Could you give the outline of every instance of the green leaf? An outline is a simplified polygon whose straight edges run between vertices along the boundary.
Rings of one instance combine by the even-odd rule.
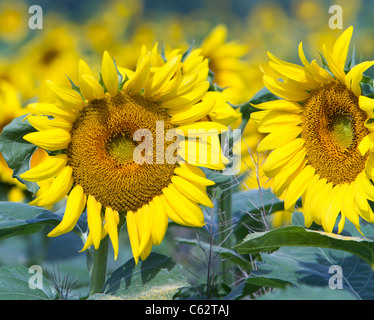
[[[220,255],[223,259],[230,259],[230,262],[239,266],[243,269],[250,273],[251,269],[251,265],[249,261],[239,254],[233,250],[219,246],[214,245],[210,245],[209,243],[203,241],[199,241],[192,239],[186,239],[176,238],[175,240],[180,243],[182,244],[186,244],[200,247],[202,250],[206,251],[211,250],[216,254]]]
[[[60,223],[62,219],[62,214],[58,214],[50,211],[43,208],[31,206],[23,203],[6,202],[0,202],[0,239],[15,236],[32,234],[38,232],[44,225],[56,225]],[[73,230],[80,235],[85,231],[86,227],[83,217],[81,217]]]
[[[155,253],[151,253],[147,259],[136,266],[133,258],[131,259],[122,266],[113,272],[111,276],[107,280],[104,286],[104,294],[118,297],[123,299],[138,300],[146,300],[150,299],[161,300],[171,300],[173,296],[179,288],[189,284],[181,271],[183,268],[169,257]]]
[[[33,282],[32,276],[36,273],[34,271],[30,273],[28,268],[20,266],[0,266],[0,300],[51,300],[56,298],[56,292],[46,278],[41,275],[40,282]],[[36,286],[40,283],[40,287]]]
[[[350,237],[333,234],[329,234],[324,232],[306,229],[300,226],[287,226],[280,228],[264,232],[260,232],[248,234],[241,244],[234,247],[239,253],[244,254],[246,253],[251,254],[262,252],[278,250],[281,247],[293,246],[306,247],[317,247],[334,249],[346,251],[356,255],[365,261],[370,265],[374,265],[374,240],[364,237]]]
[[[255,299],[257,300],[356,300],[354,296],[349,292],[345,290],[333,290],[327,287],[323,288],[304,285],[299,287],[288,287],[284,289],[280,290],[275,290]]]
[[[22,179],[18,176],[31,168],[30,167],[30,160],[37,147],[34,145],[23,139],[23,136],[37,130],[31,126],[27,120],[23,121],[26,115],[16,118],[8,125],[4,127],[0,137],[0,150],[9,167],[13,170],[13,177],[18,179],[20,182],[24,183],[29,191],[35,194],[40,187],[34,182],[29,182]]]
[[[265,253],[261,254],[261,262],[257,262],[257,266],[258,270],[252,272],[251,277],[268,278],[270,282],[276,280],[283,281],[297,287],[301,285],[307,285],[323,287],[329,287],[330,278],[336,274],[336,266],[341,267],[342,275],[341,283],[342,289],[349,291],[358,299],[363,299],[372,300],[374,296],[374,281],[372,281],[374,274],[370,266],[360,258],[354,255],[344,251],[331,249],[308,247],[310,248],[298,247],[283,247],[277,251],[269,254]]]
[[[265,222],[262,217],[261,214],[265,212],[267,216],[272,212],[283,209],[283,201],[276,197],[274,193],[269,189],[254,189],[250,190],[240,191],[233,194],[232,199],[233,214],[234,218],[237,222],[234,232],[239,242],[248,234],[248,225],[255,230],[266,230]],[[263,218],[267,220],[267,217]]]

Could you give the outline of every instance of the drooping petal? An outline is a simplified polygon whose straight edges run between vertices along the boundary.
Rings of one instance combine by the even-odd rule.
[[[102,228],[102,224],[101,209],[102,207],[100,202],[97,202],[93,195],[89,195],[87,201],[87,220],[89,229],[92,236],[92,240],[96,251],[99,247],[101,239]]]
[[[207,196],[205,188],[199,187],[195,185],[187,180],[181,177],[177,176],[173,176],[171,179],[172,182],[178,190],[188,198],[196,202],[208,207],[212,208],[213,204],[210,198]]]
[[[60,224],[55,227],[48,235],[48,237],[55,237],[68,232],[72,230],[76,224],[86,204],[86,197],[84,194],[83,189],[80,185],[76,185],[72,190],[69,195],[63,219]]]
[[[105,212],[105,225],[107,229],[109,236],[110,237],[114,252],[114,259],[116,260],[118,256],[118,233],[117,222],[118,212],[109,207],[106,207]]]
[[[25,180],[35,182],[45,180],[56,176],[65,166],[67,162],[68,158],[66,154],[62,154],[58,155],[49,157],[39,164],[19,176]]]
[[[49,188],[36,199],[29,203],[31,205],[46,206],[54,204],[63,199],[67,195],[71,188],[73,184],[72,169],[70,166],[65,166],[56,177],[51,184]]]

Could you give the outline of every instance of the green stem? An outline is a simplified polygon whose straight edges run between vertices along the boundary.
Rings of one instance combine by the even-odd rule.
[[[109,241],[107,235],[105,238],[101,240],[99,248],[97,250],[93,250],[92,265],[90,275],[90,291],[89,296],[92,296],[93,294],[102,292],[106,278],[107,265],[108,253],[108,247]]]
[[[233,239],[232,235],[229,235],[230,231],[230,227],[232,220],[232,188],[229,187],[228,189],[222,192],[220,199],[218,203],[219,208],[222,215],[222,218],[219,224],[219,235],[221,246],[230,249],[234,246]],[[231,285],[234,281],[234,275],[232,274],[232,270],[229,270],[232,265],[230,260],[221,259],[220,264],[220,274],[221,272],[223,282],[227,285]]]

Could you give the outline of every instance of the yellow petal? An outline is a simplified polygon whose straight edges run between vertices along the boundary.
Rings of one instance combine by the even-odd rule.
[[[163,193],[160,197],[162,204],[164,208],[169,219],[180,225],[191,227],[195,226],[183,219],[183,217],[179,215],[177,211],[176,211],[171,207],[166,199],[166,197]],[[168,191],[165,192],[168,193]]]
[[[116,219],[116,215],[119,213],[109,207],[108,206],[105,210],[105,224],[107,228],[109,236],[110,237],[114,252],[114,259],[116,260],[118,256],[118,231]]]
[[[345,80],[345,84],[349,90],[350,89],[358,98],[361,94],[361,90],[360,81],[361,81],[363,76],[363,72],[367,70],[369,68],[374,65],[374,61],[366,61],[356,65],[350,70],[346,76]]]
[[[325,212],[322,216],[322,224],[325,231],[330,233],[332,232],[341,209],[342,200],[344,195],[341,189],[340,185],[335,185],[337,186],[334,186],[330,193],[327,208]]]
[[[79,63],[79,81],[81,81],[82,76],[85,75],[89,75],[97,79],[98,80],[94,73],[93,73],[91,69],[88,65],[84,60],[80,60]],[[81,86],[81,83],[80,84]]]
[[[275,149],[281,147],[297,138],[301,133],[302,132],[302,128],[298,126],[291,126],[287,128],[287,131],[284,127],[283,130],[280,128],[272,132],[265,137],[260,143],[257,148],[258,153],[259,152],[263,152],[269,150]]]
[[[80,185],[76,185],[72,190],[69,195],[64,215],[62,220],[60,224],[55,227],[48,235],[48,237],[55,237],[68,232],[72,230],[76,224],[86,204],[86,197],[83,191],[83,189]]]
[[[51,129],[39,132],[34,132],[24,135],[23,139],[28,141],[42,148],[50,151],[54,151],[66,149],[71,140],[71,136],[69,132],[63,129],[57,128],[55,129]]]
[[[305,166],[307,161],[304,156],[299,158],[291,165],[286,168],[283,168],[281,172],[280,172],[274,177],[273,186],[274,194],[278,196],[279,197],[289,185],[299,174],[303,169]]]
[[[208,81],[204,81],[204,82],[197,84],[194,88],[187,92],[179,96],[171,98],[172,99],[167,100],[163,100],[162,105],[163,107],[171,109],[181,109],[186,108],[193,105],[201,100],[208,90],[210,85]]]
[[[310,67],[310,64],[308,60],[307,61],[303,48],[302,43],[301,41],[298,47],[298,51],[299,55],[301,61],[305,67]]]
[[[343,68],[339,65],[339,58],[332,55],[325,45],[323,45],[322,48],[323,55],[327,62],[330,70],[339,81],[344,84],[345,82],[345,77],[346,75]]]
[[[216,103],[214,99],[208,99],[208,100],[200,102],[188,108],[175,113],[169,121],[173,124],[182,125],[197,121],[201,119],[210,113],[214,107]]]
[[[66,108],[49,103],[32,103],[27,106],[27,108],[32,114],[36,115],[51,116],[60,118],[73,122],[75,121],[78,115],[73,109]]]
[[[338,38],[335,42],[334,47],[333,45],[332,56],[334,57],[336,64],[340,70],[344,70],[346,60],[348,52],[350,41],[352,37],[353,32],[353,28],[352,26],[348,28],[338,37]]]
[[[370,118],[373,118],[374,116],[374,99],[361,95],[359,97],[359,104],[360,108],[366,112]]]
[[[297,176],[290,184],[287,189],[286,197],[284,203],[284,210],[289,211],[293,210],[296,202],[302,195],[305,191],[311,181],[313,176],[314,176],[315,170],[312,166],[308,165],[297,175]]]
[[[84,100],[83,100],[81,95],[76,91],[72,89],[60,85],[51,81],[47,80],[46,82],[48,87],[53,93],[57,100],[62,106],[69,107],[77,111],[81,110],[85,105]]]
[[[162,89],[172,77],[180,66],[180,63],[182,56],[180,55],[174,57],[170,60],[155,73],[148,81],[145,87],[144,95],[147,96],[151,96],[158,93],[158,91],[162,90]]]
[[[177,213],[181,217],[187,222],[192,225],[196,227],[202,227],[204,224],[204,216],[200,207],[194,202],[190,200],[178,191],[174,185],[170,183],[170,185],[162,190],[168,203]]]
[[[116,67],[114,62],[112,58],[108,52],[104,51],[102,62],[102,77],[106,88],[111,95],[114,96],[117,94],[118,86],[118,75]]]
[[[135,72],[130,78],[124,85],[123,87],[123,91],[132,95],[135,95],[140,93],[143,89],[149,78],[150,72],[150,55],[146,55],[140,62],[135,71]]]
[[[70,166],[67,166],[63,169],[62,169],[45,192],[41,194],[41,196],[29,203],[30,205],[47,206],[54,204],[63,199],[67,195],[71,188],[73,184],[72,169]]]
[[[58,118],[50,119],[46,116],[40,116],[34,115],[36,116],[31,116],[27,118],[28,122],[36,129],[39,131],[47,130],[57,128],[63,129],[69,132],[72,128],[72,122],[64,119],[62,118]]]
[[[285,82],[278,81],[267,75],[264,75],[263,78],[264,83],[267,88],[275,95],[287,100],[292,101],[297,101],[299,102],[308,99],[309,95],[309,93],[303,89],[298,87],[294,85],[289,81]]]
[[[149,241],[151,238],[151,225],[153,221],[152,220],[151,212],[148,204],[146,204],[136,212],[135,216],[137,220],[137,222],[139,233],[140,241],[139,248],[139,252],[140,256],[141,256],[146,247],[149,243]]]
[[[100,84],[92,75],[83,74],[80,80],[80,86],[81,92],[85,99],[90,100],[88,101],[99,100],[103,98],[104,98],[104,90]]]
[[[299,103],[285,100],[272,100],[274,101],[270,101],[264,102],[260,104],[254,105],[257,109],[266,110],[283,111],[291,113],[300,113],[303,111],[302,107]],[[251,114],[251,119],[253,115],[257,113],[258,112],[255,112]]]
[[[56,176],[65,166],[68,160],[67,155],[63,154],[58,155],[49,157],[39,164],[24,173],[19,176],[25,180],[35,182],[45,180]]]
[[[142,261],[143,261],[148,257],[151,252],[153,243],[152,240],[152,238],[149,238],[148,241],[141,252],[140,253],[140,257]]]
[[[274,176],[270,172],[282,166],[286,163],[300,151],[304,144],[304,139],[298,138],[272,151],[266,159],[263,168],[264,172],[268,173],[269,171],[269,176]]]
[[[361,155],[365,155],[368,151],[372,149],[374,144],[374,132],[371,132],[362,139],[358,146],[358,150],[360,151]]]
[[[251,118],[258,126],[258,131],[261,133],[267,133],[278,130],[282,130],[282,127],[287,126],[295,126],[299,125],[302,121],[302,117],[297,114],[291,114],[287,112],[262,111],[261,111],[252,113]]]
[[[268,52],[268,55],[272,61],[269,62],[269,66],[285,77],[286,77],[295,81],[301,83],[309,89],[312,90],[317,88],[319,84],[315,81],[307,70],[307,69],[301,66],[283,61],[277,58]]]
[[[101,203],[96,201],[96,200],[93,195],[89,195],[87,201],[87,221],[90,232],[92,235],[92,240],[96,251],[99,247],[101,239],[102,226],[101,209]]]
[[[150,206],[152,206],[153,214],[152,236],[153,244],[156,246],[160,244],[164,238],[167,229],[168,223],[168,217],[164,208],[162,201],[158,195],[156,198],[155,196],[151,202],[150,201]]]
[[[201,204],[208,207],[213,208],[213,204],[210,198],[207,196],[205,188],[199,187],[195,185],[189,181],[181,177],[177,176],[173,176],[171,179],[172,182],[179,191],[181,193],[191,200]]]
[[[198,83],[197,79],[198,77],[198,73],[196,72],[192,72],[190,73],[181,75],[179,81],[174,88],[174,89],[167,93],[166,92],[160,97],[160,101],[167,101],[167,100],[175,98],[184,94],[192,89],[196,83]]]
[[[132,251],[135,262],[137,265],[139,258],[139,239],[138,230],[134,214],[132,211],[128,211],[126,215],[127,227],[127,229],[130,241]]]
[[[353,183],[350,183],[348,187],[343,198],[342,212],[346,218],[348,218],[359,230],[359,216],[355,206],[354,193],[355,192]]]
[[[199,121],[201,122],[196,122],[191,124],[178,126],[178,129],[182,131],[185,137],[193,137],[206,135],[210,135],[214,134],[218,135],[228,130],[227,126],[221,124],[216,122],[208,121]]]
[[[183,159],[189,164],[205,167],[215,170],[225,170],[225,164],[229,160],[223,156],[221,150],[215,146],[213,146],[205,140],[199,139],[189,139],[180,142],[179,145],[178,155]]]
[[[174,171],[174,173],[185,179],[186,179],[194,183],[198,184],[202,186],[208,186],[213,185],[216,183],[213,181],[209,180],[205,177],[205,173],[202,170],[195,166],[187,164],[180,164],[180,167],[177,167]]]

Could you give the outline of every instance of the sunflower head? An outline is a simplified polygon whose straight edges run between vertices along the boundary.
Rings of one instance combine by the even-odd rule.
[[[222,124],[205,120],[216,104],[216,98],[208,94],[209,89],[207,60],[200,56],[199,51],[193,51],[185,57],[175,49],[167,58],[157,52],[157,45],[150,51],[143,47],[135,70],[118,67],[108,52],[104,52],[101,71],[96,75],[82,59],[79,63],[79,86],[73,84],[73,88],[64,87],[52,82],[47,82],[55,101],[28,105],[30,113],[28,120],[37,131],[25,135],[24,139],[48,151],[50,156],[39,165],[22,174],[21,179],[39,182],[49,179],[53,180],[31,204],[41,206],[53,204],[68,196],[65,213],[62,221],[48,236],[56,236],[72,230],[82,212],[86,209],[89,232],[83,251],[92,245],[97,249],[102,238],[109,234],[113,245],[116,257],[118,253],[118,228],[126,216],[127,227],[135,260],[146,258],[154,245],[160,244],[165,234],[169,218],[180,225],[200,227],[204,225],[204,216],[200,205],[209,207],[213,205],[205,190],[214,183],[206,178],[199,166],[222,171],[228,160],[222,155],[218,138],[219,133],[227,128]],[[187,135],[190,131],[194,132],[193,136]]]
[[[338,232],[342,231],[346,217],[359,228],[359,217],[373,223],[374,217],[369,201],[373,200],[374,193],[372,164],[373,160],[373,128],[372,123],[374,100],[364,95],[361,86],[364,71],[374,65],[374,61],[366,61],[358,64],[352,59],[347,63],[348,50],[353,30],[352,26],[342,33],[331,48],[322,47],[324,63],[321,67],[314,59],[311,63],[306,59],[301,42],[298,48],[302,66],[283,61],[268,53],[270,60],[268,65],[263,66],[265,86],[273,93],[283,99],[265,102],[256,106],[260,111],[251,115],[258,126],[258,130],[267,135],[258,146],[259,151],[271,151],[264,165],[265,174],[274,179],[273,189],[276,195],[285,199],[285,210],[293,210],[297,200],[301,197],[306,226],[314,222],[322,225],[326,231],[331,232],[340,213],[340,218]],[[365,76],[365,82],[373,84],[372,80]]]

